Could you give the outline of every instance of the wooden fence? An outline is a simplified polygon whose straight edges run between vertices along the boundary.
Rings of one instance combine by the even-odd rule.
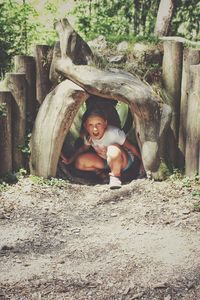
[[[22,149],[26,142],[28,131],[31,131],[37,112],[38,108],[51,88],[51,84],[49,78],[49,66],[47,57],[50,51],[50,47],[45,45],[36,45],[35,57],[31,56],[16,56],[14,59],[14,73],[10,73],[6,74],[6,80],[7,90],[0,91],[0,109],[1,113],[0,120],[0,176],[3,176],[8,173],[21,168],[27,168],[28,164],[26,160],[26,155],[23,154]]]
[[[185,175],[192,176],[196,174],[200,174],[200,50],[184,47],[185,40],[177,37],[176,39],[168,37],[163,40],[164,51],[163,64],[163,80],[165,89],[169,95],[170,103],[173,112],[171,124],[171,129],[173,133],[168,140],[168,146],[172,155],[171,160],[175,166],[182,169],[185,168]]]
[[[184,48],[184,41],[177,41],[169,38],[163,41],[164,50],[163,65],[163,80],[166,92],[169,96],[170,102],[173,112],[171,127],[172,135],[168,135],[168,146],[170,149],[171,160],[174,166],[185,167],[185,174],[191,176],[200,173],[200,71],[200,50]],[[49,46],[43,45],[36,45],[35,57],[29,56],[15,56],[15,73],[9,73],[6,75],[8,91],[0,91],[0,111],[5,110],[5,114],[0,116],[0,176],[4,176],[7,173],[16,170],[21,167],[27,167],[24,156],[20,148],[25,144],[27,132],[27,128],[31,129],[33,123],[40,105],[51,88],[51,83],[49,79],[49,68],[48,57],[51,50]]]

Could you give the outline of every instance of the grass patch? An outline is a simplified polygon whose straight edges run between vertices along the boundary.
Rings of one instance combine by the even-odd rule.
[[[44,186],[50,186],[54,187],[52,186],[61,187],[66,187],[67,183],[65,180],[57,178],[53,178],[53,177],[49,179],[46,179],[42,177],[33,175],[30,175],[29,177],[32,182],[37,185]]]

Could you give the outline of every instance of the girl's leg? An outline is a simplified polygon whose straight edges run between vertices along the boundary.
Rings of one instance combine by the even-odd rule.
[[[80,170],[85,171],[96,171],[104,169],[105,163],[104,165],[104,160],[96,154],[94,153],[87,152],[78,156],[75,162],[75,167]]]
[[[121,171],[127,166],[128,162],[127,156],[125,150],[121,147],[118,145],[110,145],[112,146],[108,146],[107,153],[107,161],[111,171],[110,175],[117,176],[115,177],[120,177],[121,175]]]

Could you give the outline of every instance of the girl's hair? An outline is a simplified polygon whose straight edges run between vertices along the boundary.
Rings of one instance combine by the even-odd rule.
[[[92,109],[87,109],[83,115],[82,118],[81,128],[80,131],[80,135],[83,136],[85,135],[87,139],[88,135],[88,133],[86,131],[84,127],[84,125],[88,118],[94,116],[98,116],[105,120],[106,122],[107,118],[106,111],[105,113],[102,109],[98,108],[90,108]]]
[[[84,124],[87,120],[90,117],[94,116],[98,116],[105,120],[107,120],[107,118],[106,114],[102,109],[98,108],[90,108],[92,109],[87,109],[83,115],[82,118],[82,125],[84,125]]]

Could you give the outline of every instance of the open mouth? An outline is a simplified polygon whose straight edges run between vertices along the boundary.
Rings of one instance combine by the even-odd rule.
[[[97,132],[93,132],[93,136],[98,137],[99,133]]]

